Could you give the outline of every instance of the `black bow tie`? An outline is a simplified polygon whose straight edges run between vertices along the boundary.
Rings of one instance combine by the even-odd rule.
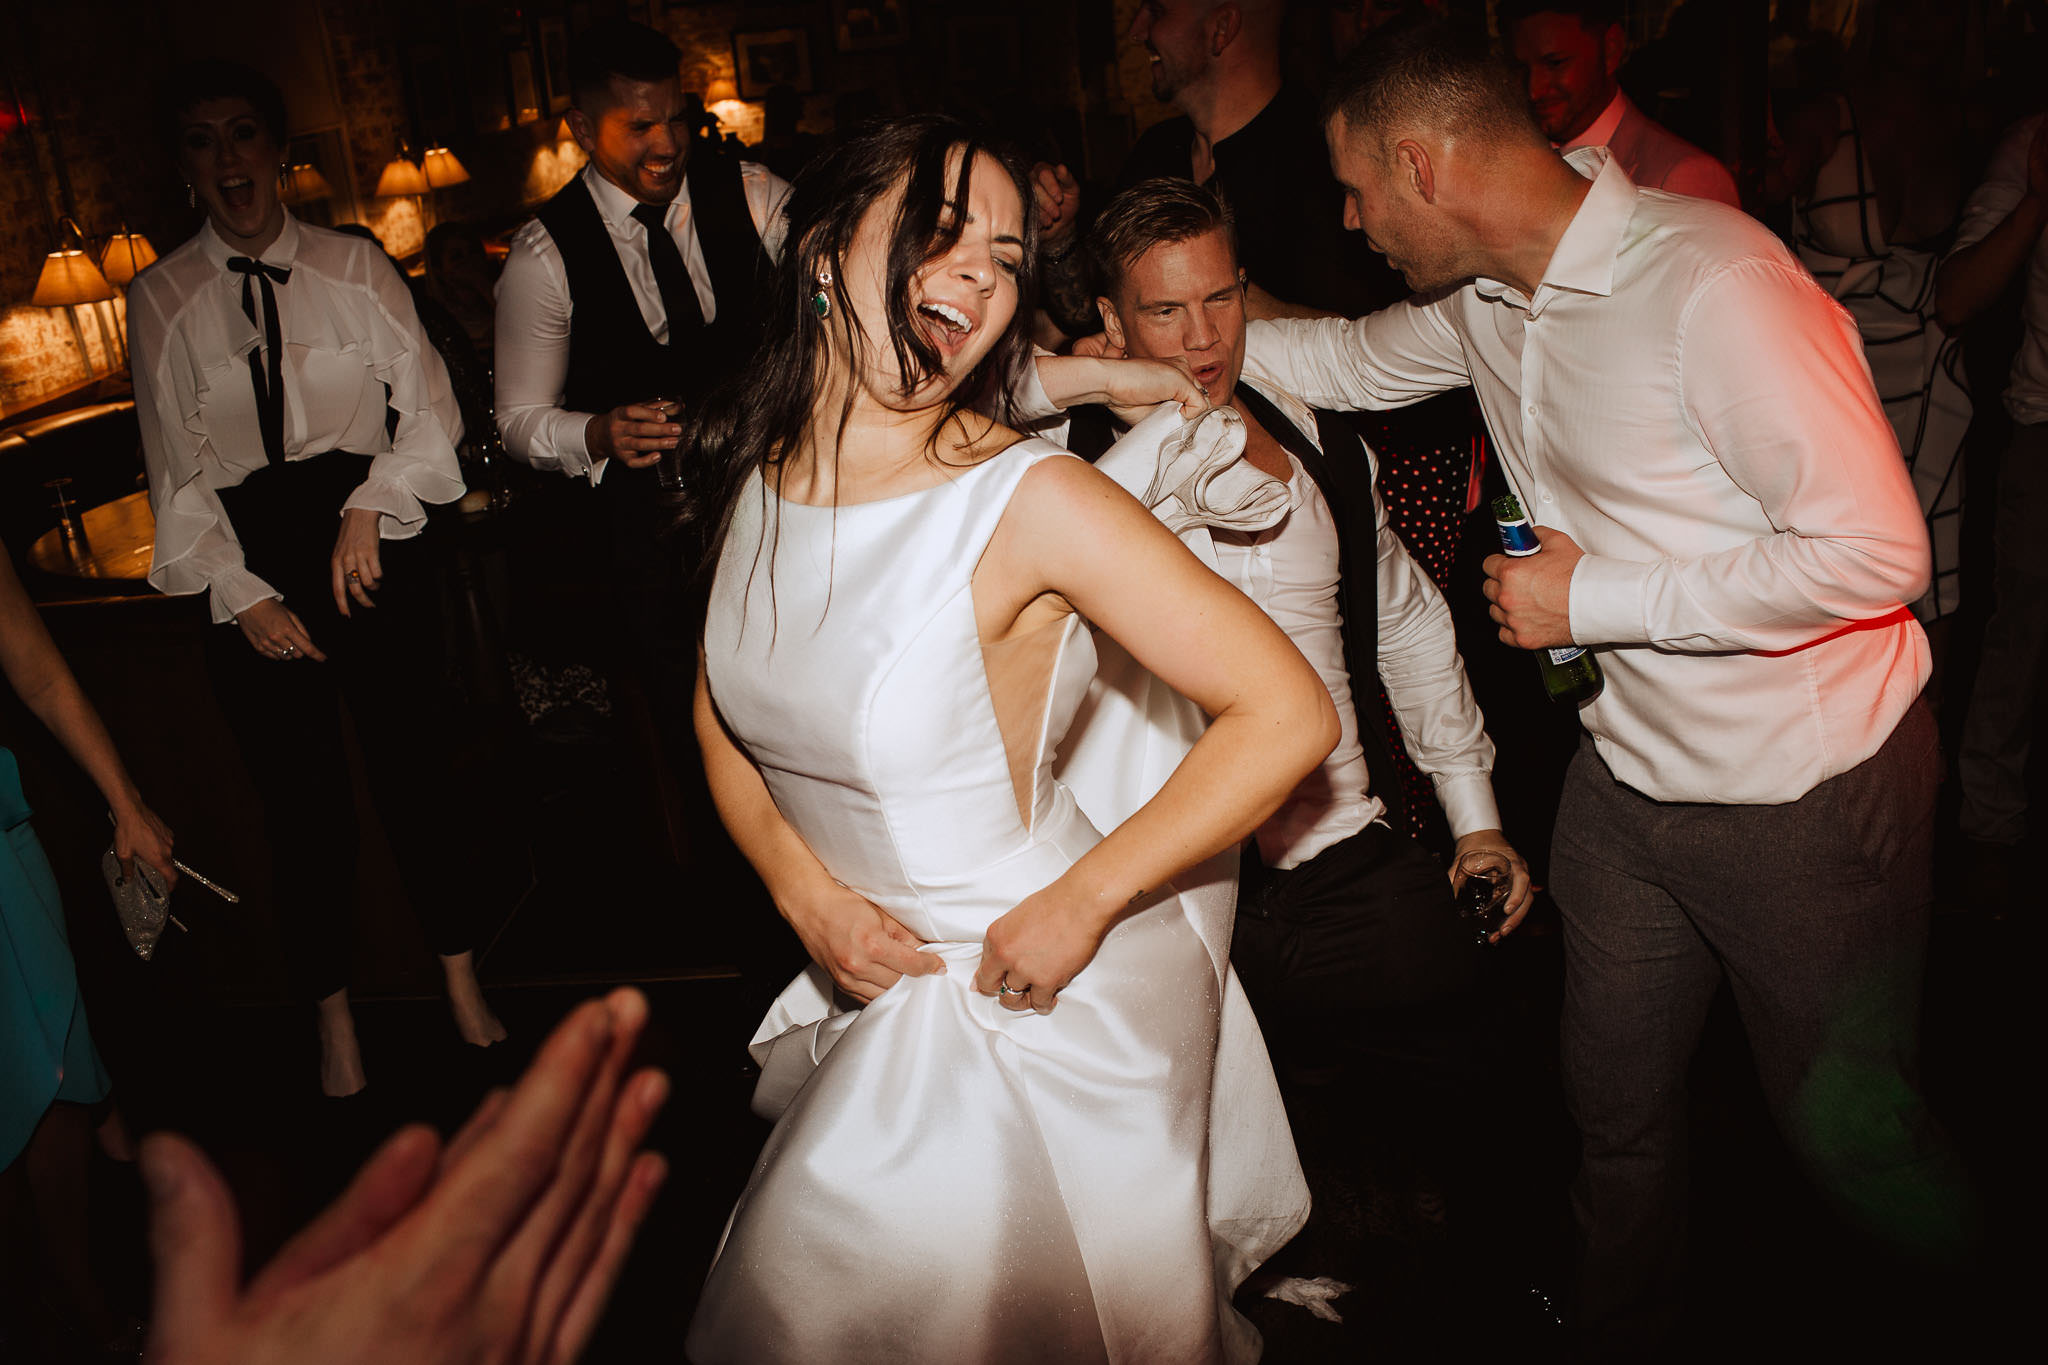
[[[248,257],[239,256],[229,258],[226,263],[228,270],[247,276],[254,276],[259,274],[270,280],[280,284],[288,282],[291,272],[289,268],[275,265]]]
[[[267,461],[272,464],[283,463],[283,390],[281,369],[282,343],[279,315],[272,283],[283,284],[289,281],[291,270],[240,255],[226,260],[227,269],[242,276],[240,307],[253,325],[258,321],[251,285],[260,282],[262,298],[262,336],[268,359],[267,373],[257,349],[249,352],[248,359]]]

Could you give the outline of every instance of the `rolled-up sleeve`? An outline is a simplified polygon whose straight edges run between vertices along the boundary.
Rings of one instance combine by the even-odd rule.
[[[149,583],[169,596],[209,592],[212,620],[223,624],[259,601],[281,598],[281,593],[245,567],[243,553],[217,495],[203,477],[201,460],[206,441],[190,358],[162,312],[145,276],[131,288],[128,315],[130,369],[155,529]]]
[[[1360,319],[1273,320],[1249,323],[1246,340],[1246,374],[1293,393],[1313,407],[1348,411],[1399,408],[1471,382],[1464,349],[1440,302],[1409,300]]]
[[[1800,648],[1846,625],[1888,617],[1924,592],[1932,570],[1926,528],[1894,434],[1880,405],[1853,321],[1793,264],[1753,256],[1731,263],[1702,284],[1683,316],[1678,383],[1684,419],[1733,483],[1759,504],[1774,532],[1696,556],[1641,562],[1589,555],[1578,563],[1570,588],[1570,618],[1573,637],[1585,644],[1647,644],[1681,652]]]
[[[368,324],[371,335],[364,339],[373,375],[388,388],[388,405],[397,416],[390,449],[374,457],[365,480],[344,503],[344,510],[365,509],[380,513],[380,535],[387,540],[416,537],[426,526],[425,504],[450,503],[466,491],[455,446],[464,432],[460,412],[444,362],[424,334],[409,289],[381,254],[370,258],[369,285],[373,303]]]
[[[538,470],[553,471],[600,482],[603,462],[593,465],[585,437],[590,414],[563,410],[570,354],[571,301],[566,271],[550,234],[536,221],[517,234],[497,286],[495,324],[495,402],[499,427],[508,453]]]

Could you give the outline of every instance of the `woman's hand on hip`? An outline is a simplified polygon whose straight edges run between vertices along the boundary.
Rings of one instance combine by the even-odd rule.
[[[1018,1012],[1029,1009],[1045,1015],[1056,1006],[1057,996],[1094,957],[1110,924],[1094,905],[1057,882],[1027,898],[991,924],[984,938],[983,955],[973,984],[977,992],[996,995],[1004,1007]]]
[[[343,511],[341,528],[331,558],[332,589],[337,608],[344,617],[350,616],[350,597],[364,607],[375,607],[371,595],[381,584],[381,573],[379,525],[381,514],[372,509],[353,508]]]
[[[918,950],[923,941],[877,905],[837,882],[829,882],[779,906],[813,960],[826,970],[840,990],[868,1004],[904,976],[945,973],[945,962],[935,955]]]
[[[326,657],[313,641],[300,619],[277,599],[265,599],[244,610],[234,619],[252,648],[266,659],[289,662],[308,658],[324,662]]]

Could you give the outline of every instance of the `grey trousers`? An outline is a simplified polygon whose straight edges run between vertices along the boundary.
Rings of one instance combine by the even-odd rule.
[[[1925,1109],[1915,1078],[1918,1015],[1930,902],[1934,794],[1940,771],[1936,725],[1917,701],[1876,755],[1790,804],[1765,806],[1658,803],[1615,781],[1587,738],[1569,768],[1553,838],[1552,889],[1563,918],[1566,980],[1562,1027],[1562,1074],[1583,1153],[1571,1200],[1580,1243],[1579,1312],[1590,1350],[1630,1356],[1653,1348],[1676,1323],[1685,1239],[1687,1070],[1711,1003],[1724,978],[1730,985],[1776,1125],[1815,1182],[1847,1218],[1886,1244],[1941,1263],[1962,1257],[1975,1219],[1959,1164]]]
[[[1986,627],[1980,664],[1969,704],[1958,757],[1963,800],[1958,817],[1963,833],[1974,839],[2003,844],[2017,843],[2028,833],[2026,771],[2048,655],[2048,562],[2041,550],[2043,519],[2048,516],[2048,423],[2017,424],[2001,461],[1994,526],[1996,607]]]

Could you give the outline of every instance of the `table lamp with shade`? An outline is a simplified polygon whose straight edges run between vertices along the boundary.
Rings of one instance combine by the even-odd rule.
[[[89,377],[95,374],[75,310],[80,305],[97,304],[114,298],[114,289],[84,249],[61,246],[47,255],[30,302],[32,306],[64,309],[70,321],[75,340]],[[94,316],[111,363],[116,352],[112,334],[97,312]],[[77,226],[66,219],[64,224],[76,235]]]

